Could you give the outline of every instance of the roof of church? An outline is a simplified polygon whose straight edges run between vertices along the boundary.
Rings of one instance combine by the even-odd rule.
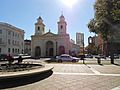
[[[53,33],[49,31],[48,32],[43,35],[43,36],[50,35],[56,36],[58,35]]]

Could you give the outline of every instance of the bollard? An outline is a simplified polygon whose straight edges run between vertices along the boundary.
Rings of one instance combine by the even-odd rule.
[[[101,64],[101,58],[99,56],[97,59],[98,64]]]

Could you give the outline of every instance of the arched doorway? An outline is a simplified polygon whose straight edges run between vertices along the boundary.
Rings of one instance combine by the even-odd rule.
[[[59,49],[59,53],[60,55],[65,53],[65,47],[64,46],[60,46]]]
[[[48,41],[47,43],[46,41],[46,56],[53,56],[54,54],[54,45],[52,41]]]
[[[36,46],[35,51],[35,57],[40,57],[41,55],[41,48],[38,46]]]

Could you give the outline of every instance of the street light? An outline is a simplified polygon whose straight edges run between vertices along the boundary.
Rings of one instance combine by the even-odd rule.
[[[83,46],[83,56],[85,54],[84,49],[84,35],[83,33],[83,38],[82,42]]]

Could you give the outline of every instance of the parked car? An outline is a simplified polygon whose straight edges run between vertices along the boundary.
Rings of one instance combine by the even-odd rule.
[[[119,55],[115,54],[114,55],[114,59],[119,59]]]
[[[116,54],[112,55],[114,56],[114,59],[119,59],[120,57],[120,56]],[[109,58],[111,57],[110,55]]]
[[[56,57],[56,60],[59,62],[65,61],[78,62],[80,59],[76,57],[73,57],[67,54],[63,54],[61,55]]]
[[[85,58],[93,58],[93,55],[89,54],[87,54],[86,53]]]
[[[5,54],[0,54],[0,60],[7,60],[7,55]]]
[[[101,54],[98,55],[94,57],[97,58],[101,58],[106,59],[106,56]]]

